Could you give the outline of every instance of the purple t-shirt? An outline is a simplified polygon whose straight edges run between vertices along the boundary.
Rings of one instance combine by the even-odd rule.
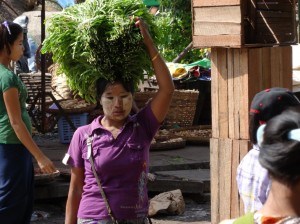
[[[96,118],[90,125],[83,126],[77,129],[74,134],[68,150],[69,158],[67,163],[73,167],[85,167],[85,176],[82,196],[78,213],[78,218],[90,218],[100,220],[105,219],[109,219],[107,209],[101,195],[89,161],[87,158],[87,148],[86,139],[90,136],[94,136],[92,146],[96,169],[103,188],[114,216],[118,220],[128,220],[146,217],[148,213],[147,176],[149,168],[149,150],[151,142],[160,125],[152,112],[150,105],[148,105],[135,115],[129,117],[116,139],[114,139],[111,133],[105,129],[100,123],[101,117]]]

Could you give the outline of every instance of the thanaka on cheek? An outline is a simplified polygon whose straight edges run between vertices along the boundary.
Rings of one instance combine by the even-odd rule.
[[[114,96],[104,97],[106,96],[101,97],[101,102],[105,116],[113,120],[122,120],[126,119],[130,112],[132,108],[132,103],[133,99],[132,98],[132,94],[127,95],[129,96]]]
[[[128,115],[130,112],[132,108],[133,98],[132,100],[132,96],[131,94],[129,95],[124,98],[123,99],[123,110],[127,112],[124,112]]]

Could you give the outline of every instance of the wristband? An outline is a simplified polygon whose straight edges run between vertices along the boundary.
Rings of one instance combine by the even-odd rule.
[[[158,53],[151,59],[152,63],[159,55],[159,53]]]

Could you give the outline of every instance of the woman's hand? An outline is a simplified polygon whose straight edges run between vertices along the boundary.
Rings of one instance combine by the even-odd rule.
[[[141,18],[137,17],[134,18],[135,22],[135,26],[139,28],[142,36],[143,36],[144,42],[147,46],[147,44],[152,44],[153,46],[153,41],[151,36],[148,30],[148,26]]]
[[[46,156],[43,153],[42,155],[38,157],[40,158],[36,158],[38,165],[43,173],[49,174],[54,172],[57,171],[57,170],[54,165],[52,161]]]

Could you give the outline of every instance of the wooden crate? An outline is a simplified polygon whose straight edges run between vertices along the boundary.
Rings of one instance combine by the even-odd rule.
[[[211,58],[212,60],[212,75],[211,88],[212,96],[211,100],[212,104],[212,138],[250,139],[248,130],[249,124],[249,106],[255,94],[260,91],[267,88],[276,87],[292,88],[292,48],[289,46],[282,46],[278,47],[250,48],[235,49],[233,48],[212,48]]]
[[[282,45],[296,44],[297,40],[295,16],[295,0],[213,0],[192,0],[193,26],[193,47],[197,48],[208,47],[244,47]]]

